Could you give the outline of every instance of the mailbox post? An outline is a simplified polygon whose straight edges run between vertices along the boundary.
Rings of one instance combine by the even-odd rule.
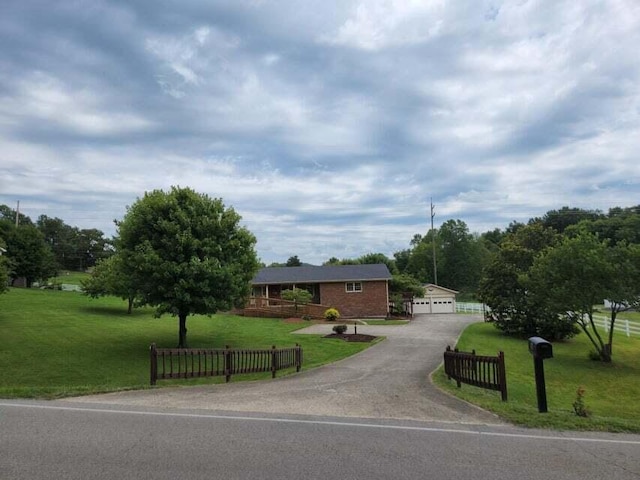
[[[528,339],[529,343],[529,350],[533,357],[534,361],[534,367],[538,408],[539,412],[543,413],[547,412],[546,386],[545,384],[543,360],[549,358],[553,358],[552,344],[546,340],[540,337],[531,337]]]

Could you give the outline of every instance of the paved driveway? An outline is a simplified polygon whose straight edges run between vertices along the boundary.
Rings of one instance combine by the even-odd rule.
[[[428,376],[442,361],[442,353],[447,345],[452,345],[466,324],[481,320],[480,316],[442,314],[417,316],[410,324],[402,326],[358,326],[358,333],[387,336],[386,340],[354,356],[333,364],[274,380],[258,382],[246,382],[218,385],[136,391],[81,397],[65,400],[74,402],[215,410],[224,411],[357,417],[493,424],[501,423],[497,417],[439,391],[430,382]],[[331,325],[322,324],[299,330],[300,334],[330,333]]]

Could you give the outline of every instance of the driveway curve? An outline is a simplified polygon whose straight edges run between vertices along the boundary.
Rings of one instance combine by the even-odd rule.
[[[480,316],[443,314],[417,316],[408,325],[394,326],[358,326],[358,333],[386,336],[387,339],[356,355],[335,363],[274,380],[122,392],[73,398],[64,401],[163,408],[182,408],[224,411],[370,418],[401,419],[481,424],[503,423],[494,415],[442,392],[431,384],[428,376],[442,362],[442,354],[447,345],[453,345],[461,331],[467,324],[481,320]],[[331,325],[319,324],[298,331],[299,334],[331,333]]]

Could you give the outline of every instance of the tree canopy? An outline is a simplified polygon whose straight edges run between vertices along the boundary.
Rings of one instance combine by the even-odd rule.
[[[592,234],[582,234],[572,238],[564,238],[561,244],[545,251],[536,259],[528,275],[527,286],[539,303],[544,303],[560,317],[564,317],[577,324],[588,337],[601,360],[610,363],[612,356],[613,333],[617,313],[625,309],[638,306],[640,299],[640,245],[619,244],[612,247],[608,241],[602,241]],[[601,303],[603,299],[610,299],[612,304],[610,329],[607,337],[603,338],[597,328],[594,320],[595,306]]]
[[[257,240],[248,230],[240,225],[240,216],[231,208],[226,208],[221,199],[213,199],[188,188],[172,187],[169,192],[158,190],[148,192],[128,209],[124,218],[118,225],[117,253],[122,257],[132,281],[136,284],[141,303],[156,307],[156,315],[167,313],[179,317],[179,347],[187,347],[186,319],[191,314],[210,314],[242,305],[249,294],[251,280],[258,268],[258,262],[254,247]]]
[[[16,226],[10,223],[5,223],[2,228],[3,235],[6,245],[6,259],[9,269],[9,275],[14,281],[19,278],[25,278],[27,288],[37,281],[44,281],[55,274],[55,262],[50,248],[46,243],[42,234],[34,225],[26,223]]]
[[[549,309],[546,303],[533,296],[531,290],[526,284],[526,277],[537,256],[557,243],[558,236],[554,229],[543,227],[539,222],[516,229],[513,233],[508,233],[503,240],[496,255],[485,271],[478,293],[481,300],[489,306],[488,318],[493,322],[495,326],[506,333],[525,337],[537,335],[553,340],[572,337],[576,332],[573,321],[559,319],[556,310]]]
[[[128,313],[132,312],[138,291],[137,286],[132,276],[128,273],[126,265],[121,255],[116,254],[104,259],[100,260],[92,270],[90,277],[81,282],[82,290],[83,294],[95,298],[109,295],[119,297],[128,302]]]
[[[285,265],[288,267],[293,267],[300,266],[303,264],[302,263],[296,254],[293,256],[289,257]]]

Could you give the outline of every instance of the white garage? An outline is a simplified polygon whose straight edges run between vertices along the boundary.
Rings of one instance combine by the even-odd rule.
[[[456,294],[459,292],[432,284],[428,284],[424,286],[426,295],[422,298],[414,298],[412,305],[414,314],[447,313],[456,313]]]

